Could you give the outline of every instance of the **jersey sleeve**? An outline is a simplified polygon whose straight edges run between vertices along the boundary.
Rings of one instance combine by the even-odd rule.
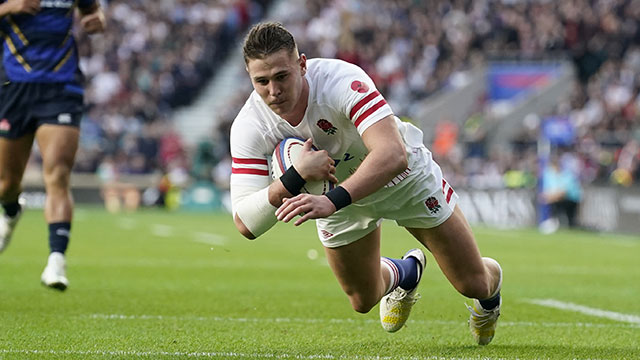
[[[232,207],[234,214],[237,208],[237,204],[248,196],[270,185],[271,181],[269,170],[268,151],[265,141],[261,133],[257,129],[248,127],[247,122],[236,119],[231,127],[230,141],[232,160],[232,168],[230,184]]]
[[[333,102],[338,104],[339,109],[347,116],[357,129],[359,134],[362,135],[366,129],[378,121],[390,115],[393,115],[393,111],[384,98],[376,88],[374,83],[370,77],[360,68],[353,64],[345,63],[340,68],[335,82],[332,86]]]

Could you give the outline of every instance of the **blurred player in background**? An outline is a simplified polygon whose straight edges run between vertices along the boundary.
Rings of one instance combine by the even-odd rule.
[[[19,198],[23,174],[35,139],[42,155],[43,176],[47,195],[44,212],[49,231],[50,256],[41,277],[43,285],[60,290],[65,290],[67,285],[65,252],[69,241],[73,207],[69,181],[79,140],[79,126],[83,109],[83,77],[78,65],[79,58],[72,32],[74,12],[79,9],[81,27],[89,34],[103,32],[106,24],[105,18],[97,0],[0,0],[0,32],[4,37],[2,66],[0,74],[0,200],[4,213],[0,218],[0,252],[6,248],[22,212]]]
[[[253,27],[245,39],[243,51],[247,70],[255,89],[235,119],[231,131],[232,174],[231,191],[234,221],[239,231],[250,240],[264,233],[279,220],[289,222],[299,215],[295,225],[314,218],[331,268],[356,311],[366,313],[380,301],[380,318],[384,330],[393,332],[402,328],[419,296],[416,291],[426,264],[425,254],[419,249],[410,250],[400,259],[380,258],[380,226],[383,218],[395,220],[431,251],[445,275],[460,293],[474,300],[470,320],[471,331],[479,345],[488,344],[492,339],[500,311],[502,270],[495,260],[481,256],[470,228],[456,203],[457,195],[442,177],[441,170],[422,143],[423,135],[419,129],[396,118],[368,75],[355,65],[332,59],[307,59],[304,54],[299,55],[294,38],[280,23],[262,23]],[[287,136],[308,139],[301,156],[280,179],[270,184],[268,161],[276,145]],[[306,181],[328,180],[341,185],[324,195],[299,194]],[[312,152],[312,144],[321,150]]]
[[[566,225],[570,228],[574,228],[578,227],[577,217],[582,195],[582,189],[579,177],[577,172],[567,166],[563,166],[560,160],[561,158],[559,154],[552,154],[543,172],[542,183],[542,194],[543,201],[551,207],[551,218],[555,223],[551,226],[553,230],[557,229],[560,224]]]

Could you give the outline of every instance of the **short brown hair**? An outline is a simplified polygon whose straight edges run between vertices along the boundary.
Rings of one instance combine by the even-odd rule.
[[[267,56],[279,51],[285,49],[291,52],[296,51],[297,46],[291,33],[279,22],[263,22],[253,26],[245,38],[243,48],[243,55],[246,64],[251,59],[263,59]]]

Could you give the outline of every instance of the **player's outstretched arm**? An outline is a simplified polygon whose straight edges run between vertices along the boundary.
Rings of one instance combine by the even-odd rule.
[[[27,14],[34,15],[40,11],[40,0],[8,0],[0,5],[0,18],[13,14]]]
[[[231,184],[231,193],[234,224],[239,232],[248,239],[255,239],[270,229],[277,221],[274,214],[275,209],[282,203],[282,199],[292,196],[282,184],[279,180],[274,182],[264,189],[256,190],[241,184]]]
[[[232,203],[234,211],[234,223],[239,232],[248,239],[255,239],[273,226],[277,221],[275,213],[276,209],[281,206],[286,199],[290,198],[294,195],[285,187],[281,180],[278,179],[265,188],[259,191],[241,184],[231,184]],[[334,162],[325,152],[313,151],[309,145],[308,154],[302,155],[300,161],[293,167],[299,166],[301,170],[301,177],[308,181],[327,178],[336,183]]]
[[[275,214],[276,209],[281,206],[284,201],[298,193],[300,189],[296,187],[297,181],[289,181],[286,187],[282,179],[293,174],[286,174],[274,181],[266,187],[261,177],[247,177],[242,181],[231,181],[231,194],[234,213],[234,223],[239,232],[248,239],[254,239],[272,227],[277,221]],[[291,170],[295,169],[296,177],[301,178],[303,183],[318,180],[328,180],[337,184],[338,180],[335,176],[335,162],[325,150],[313,150],[312,140],[308,139],[305,143],[303,149]],[[260,155],[254,155],[253,159]]]
[[[81,26],[85,32],[89,34],[93,34],[100,33],[104,32],[106,28],[106,19],[103,11],[98,2],[97,1],[94,5],[87,8],[79,8],[81,16],[80,20]]]
[[[406,169],[408,165],[408,161],[404,142],[399,132],[393,115],[390,115],[370,126],[362,135],[363,141],[369,152],[359,167],[351,176],[341,183],[341,186],[347,190],[350,195],[353,203],[377,191]]]
[[[238,215],[237,212],[234,216],[233,220],[236,227],[239,232],[246,238],[252,240],[256,238],[256,237],[246,226],[242,221]]]

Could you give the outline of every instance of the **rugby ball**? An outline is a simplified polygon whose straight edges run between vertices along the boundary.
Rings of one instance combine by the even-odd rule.
[[[271,174],[273,179],[275,180],[281,177],[284,173],[298,158],[302,152],[305,141],[301,139],[293,137],[288,137],[277,144],[272,155],[271,168]],[[334,184],[327,180],[317,181],[308,182],[300,189],[301,193],[305,193],[317,195],[322,195],[334,188]],[[318,150],[314,145],[312,150]]]

